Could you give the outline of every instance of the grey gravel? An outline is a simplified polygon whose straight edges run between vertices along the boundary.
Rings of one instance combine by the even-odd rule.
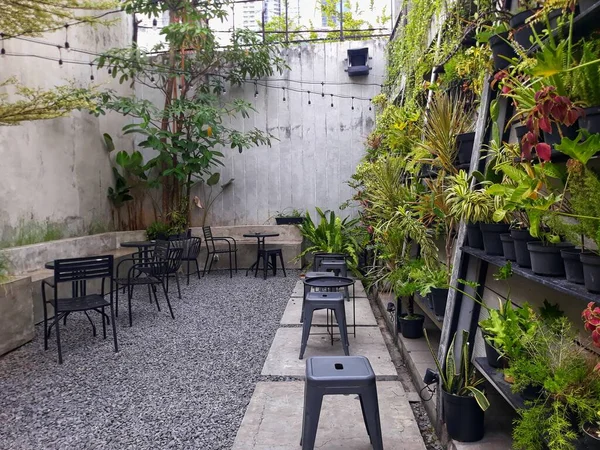
[[[100,334],[94,338],[89,323],[83,314],[75,314],[61,330],[64,364],[57,364],[55,334],[51,335],[50,350],[43,352],[43,329],[38,326],[35,340],[0,359],[0,449],[168,449],[230,449],[252,394],[289,297],[298,278],[298,272],[288,270],[288,277],[262,278],[245,277],[242,272],[230,280],[227,273],[212,273],[200,281],[193,279],[189,287],[182,285],[182,300],[178,299],[172,286],[172,303],[176,320],[170,318],[162,296],[162,313],[148,301],[146,288],[138,289],[133,302],[134,316],[133,328],[128,327],[126,309],[122,308],[118,321],[119,354],[114,354],[110,337],[102,340],[100,318],[95,318]]]

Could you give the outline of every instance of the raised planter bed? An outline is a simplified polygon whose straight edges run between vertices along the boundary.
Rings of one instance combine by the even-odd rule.
[[[15,277],[4,283],[0,284],[0,356],[32,340],[34,336],[34,313],[32,295],[32,285],[30,277]]]

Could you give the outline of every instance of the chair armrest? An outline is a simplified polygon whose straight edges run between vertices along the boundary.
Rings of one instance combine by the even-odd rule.
[[[162,276],[167,270],[167,261],[148,261],[132,265],[128,271],[127,279],[135,278],[135,271],[148,275],[153,276]]]
[[[213,240],[218,240],[227,242],[229,244],[229,248],[231,249],[231,245],[233,242],[233,248],[236,249],[237,247],[237,241],[232,237],[221,236],[219,237],[214,237]]]
[[[129,255],[131,256],[120,260],[116,267],[116,276],[118,279],[119,269],[122,263],[131,261],[135,264],[137,264],[144,260],[143,256],[144,256],[143,252],[136,252]]]

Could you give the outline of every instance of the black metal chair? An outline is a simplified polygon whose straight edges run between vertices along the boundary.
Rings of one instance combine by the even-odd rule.
[[[56,326],[56,333],[59,363],[62,364],[62,352],[60,336],[60,320],[73,312],[83,312],[92,325],[93,335],[96,336],[96,328],[86,311],[94,310],[102,315],[103,335],[106,340],[106,324],[112,325],[114,346],[115,352],[118,352],[118,347],[115,318],[113,303],[113,276],[114,260],[112,255],[54,260],[54,284],[43,279],[42,283],[42,294],[44,310],[44,349],[48,350],[48,340],[52,326]],[[73,289],[71,297],[60,299],[58,291],[60,283],[70,283],[77,286],[77,290]],[[87,294],[87,281],[101,279],[101,289],[99,294]],[[48,316],[47,307],[48,303],[54,307],[54,318],[52,324],[48,328]],[[46,297],[45,285],[53,288],[53,299],[48,301]],[[105,311],[106,306],[110,308],[110,320]],[[105,289],[105,280],[109,280],[108,293]],[[105,295],[109,295],[109,300],[105,300]]]
[[[260,263],[261,258],[263,262],[263,277],[266,281],[269,267],[271,268],[274,276],[277,274],[277,258],[279,257],[284,275],[284,277],[288,277],[287,276],[283,259],[282,248],[274,248],[270,249],[260,249],[258,252],[258,260],[256,264],[255,271],[255,276],[256,278],[259,269]]]
[[[188,238],[182,238],[180,239],[176,239],[170,240],[171,248],[180,248],[182,253],[178,254],[170,252],[167,259],[168,261],[165,277],[166,275],[166,286],[167,292],[169,289],[169,279],[171,276],[175,276],[178,292],[178,296],[181,300],[181,292],[178,274],[182,264],[183,256],[187,252]]]
[[[222,236],[218,237],[213,236],[210,225],[203,227],[203,232],[207,249],[207,255],[202,277],[207,271],[207,265],[209,274],[210,272],[215,255],[229,253],[229,264],[230,278],[233,274],[232,255],[235,255],[235,271],[238,272],[237,247],[237,241],[232,237],[226,237]],[[227,249],[217,249],[215,245],[218,241],[227,242]]]
[[[187,266],[186,268],[187,284],[189,286],[190,276],[190,263],[194,263],[196,267],[196,271],[195,272],[200,280],[200,272],[199,268],[198,259],[201,249],[201,244],[202,240],[198,237],[189,237],[182,257],[182,262],[185,262]]]
[[[148,293],[151,303],[153,294],[159,313],[161,311],[156,292],[157,290],[157,285],[161,285],[170,311],[171,317],[175,318],[171,306],[165,282],[167,276],[169,264],[169,260],[181,260],[182,248],[172,247],[170,241],[157,241],[153,250],[150,250],[147,258],[141,253],[134,253],[131,258],[123,259],[117,266],[115,284],[117,285],[116,304],[116,314],[118,317],[119,305],[119,295],[118,291],[119,287],[127,287],[128,296],[129,325],[132,326],[132,316],[131,301],[133,294],[134,286],[146,285],[148,289]],[[126,278],[119,278],[120,265],[127,262],[132,263],[131,267],[128,269]]]

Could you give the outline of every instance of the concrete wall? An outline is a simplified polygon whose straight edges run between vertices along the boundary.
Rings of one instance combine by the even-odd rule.
[[[21,221],[50,221],[63,225],[67,235],[79,233],[92,224],[108,224],[111,218],[107,189],[114,184],[109,157],[104,147],[102,134],[106,132],[113,136],[118,149],[132,150],[132,137],[120,137],[120,129],[130,120],[113,114],[97,118],[84,111],[74,111],[69,117],[43,121],[27,122],[17,126],[0,128],[0,240],[11,240]],[[133,93],[128,85],[119,86],[104,70],[93,69],[95,81],[90,81],[90,62],[95,56],[62,50],[63,60],[85,61],[83,65],[65,64],[61,68],[58,62],[29,57],[5,56],[0,62],[0,82],[13,75],[25,86],[49,89],[73,79],[77,85],[86,87],[93,83],[100,85],[101,89],[112,88],[126,95]],[[118,22],[109,27],[103,26],[93,27],[83,24],[69,27],[68,40],[72,48],[98,53],[110,48],[128,45],[131,39],[131,23],[125,14],[113,14],[109,18],[119,18]],[[7,53],[30,54],[59,58],[58,48],[11,38],[4,43]],[[34,39],[64,46],[65,33],[63,29],[53,33],[47,33]],[[0,92],[12,93],[1,87]],[[8,100],[17,98],[12,94]]]
[[[343,85],[324,85],[324,93],[371,98],[380,92],[385,70],[385,40],[362,42],[341,42],[298,45],[282,51],[290,68],[283,74],[258,82],[275,88],[258,87],[259,95],[255,98],[254,82],[245,83],[242,87],[228,88],[225,100],[241,98],[251,103],[256,110],[248,119],[234,119],[230,125],[234,128],[248,131],[255,127],[272,133],[278,140],[274,140],[272,147],[263,146],[246,150],[240,155],[237,150],[225,148],[225,167],[221,170],[223,182],[234,178],[234,183],[214,204],[207,225],[253,225],[271,223],[276,212],[289,208],[309,210],[313,215],[315,206],[335,210],[354,193],[345,183],[351,176],[364,153],[364,143],[374,124],[374,108],[369,110],[370,102],[355,100],[353,111],[351,99],[334,98],[332,109],[330,96],[321,97],[321,82],[351,83]],[[348,48],[368,47],[372,69],[368,77],[350,78],[345,71]],[[162,99],[157,93],[144,86],[136,86],[136,95],[162,103]],[[200,210],[193,210],[192,225],[199,226],[201,217]],[[291,92],[289,88],[312,92],[309,106],[307,93]],[[288,80],[303,80],[302,85]],[[342,214],[347,215],[353,213],[347,209]],[[286,88],[284,103],[282,86]]]

